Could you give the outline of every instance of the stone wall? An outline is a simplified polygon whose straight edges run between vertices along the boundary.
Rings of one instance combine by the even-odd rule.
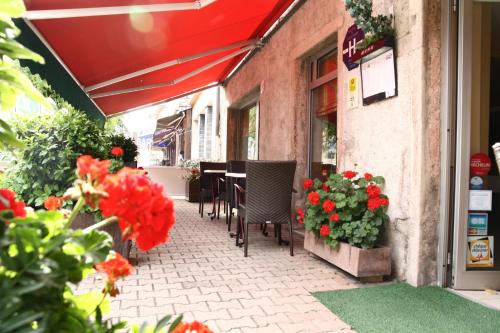
[[[384,242],[393,248],[394,276],[415,285],[433,283],[436,279],[437,232],[439,206],[440,78],[440,9],[437,1],[385,0],[374,0],[375,13],[394,14],[397,37],[396,50],[398,96],[369,106],[347,110],[347,77],[358,70],[348,72],[342,61],[341,52],[338,52],[338,150],[339,170],[353,169],[360,172],[368,171],[386,178],[386,191],[391,201],[389,212],[391,219],[386,231]],[[300,8],[254,57],[249,60],[228,82],[226,88],[226,103],[229,108],[243,99],[251,91],[260,87],[260,134],[259,159],[296,159],[298,163],[296,186],[300,187],[307,174],[308,132],[308,118],[307,59],[311,55],[329,45],[341,44],[348,28],[353,22],[345,10],[342,0],[307,0]]]

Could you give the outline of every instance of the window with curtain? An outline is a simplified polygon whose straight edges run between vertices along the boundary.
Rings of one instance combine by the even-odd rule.
[[[310,140],[310,176],[314,178],[325,178],[331,173],[336,172],[337,156],[337,50],[335,49],[323,52],[312,58],[310,65],[309,90],[310,96],[311,127]]]

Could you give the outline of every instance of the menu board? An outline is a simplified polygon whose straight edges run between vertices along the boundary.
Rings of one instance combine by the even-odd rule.
[[[366,105],[397,95],[396,82],[395,62],[394,57],[394,51],[391,47],[389,50],[379,55],[372,59],[362,62],[361,67],[362,82],[363,104]]]

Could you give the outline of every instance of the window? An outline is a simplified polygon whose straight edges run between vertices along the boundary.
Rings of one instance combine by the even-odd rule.
[[[337,49],[322,52],[311,60],[310,65],[309,87],[310,99],[310,117],[311,121],[310,136],[310,176],[316,178],[324,178],[331,173],[336,172],[337,156],[337,113]]]
[[[258,118],[258,104],[254,103],[247,107],[240,110],[239,115],[238,138],[238,150],[237,155],[238,159],[243,160],[258,160],[258,133],[257,128]]]

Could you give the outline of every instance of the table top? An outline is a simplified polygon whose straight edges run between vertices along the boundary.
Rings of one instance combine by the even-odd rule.
[[[226,172],[226,170],[204,170],[204,173],[215,174],[225,174]]]
[[[227,172],[225,175],[227,176],[225,177],[241,178],[246,178],[246,173],[239,173]]]

